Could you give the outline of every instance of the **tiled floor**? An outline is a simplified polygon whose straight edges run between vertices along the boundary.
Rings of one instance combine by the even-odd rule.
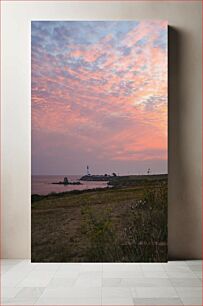
[[[140,263],[130,264],[56,264],[52,263],[42,264],[31,263],[27,260],[2,260],[1,265],[1,282],[2,288],[1,292],[2,298],[1,305],[193,305],[202,305],[202,261],[182,261],[170,262],[166,264],[144,264]]]

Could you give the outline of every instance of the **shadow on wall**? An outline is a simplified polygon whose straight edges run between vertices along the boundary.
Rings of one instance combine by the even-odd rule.
[[[194,202],[194,192],[198,191],[198,185],[194,189],[195,179],[192,185],[190,181],[194,179],[194,170],[188,163],[187,157],[188,139],[186,141],[186,132],[184,128],[186,118],[186,110],[187,106],[184,93],[185,89],[185,81],[183,81],[185,71],[184,67],[185,37],[182,37],[183,34],[175,28],[169,26],[168,33],[169,37],[168,72],[169,81],[168,88],[169,107],[168,114],[168,143],[169,147],[168,158],[169,187],[168,202],[168,242],[169,260],[175,259],[194,258],[196,252],[198,258],[201,253],[201,231],[201,225],[199,212],[202,207],[198,208],[199,204],[198,194]],[[178,254],[184,254],[184,258],[181,256]],[[193,141],[191,138],[191,147]]]

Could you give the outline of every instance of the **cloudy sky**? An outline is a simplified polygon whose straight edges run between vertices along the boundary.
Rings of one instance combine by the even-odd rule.
[[[98,22],[76,21],[33,21],[32,26],[32,174],[85,174],[86,165],[90,165],[90,173],[99,174],[115,172],[122,174],[146,173],[147,169],[151,168],[152,173],[167,173],[167,23],[163,21],[102,21]]]

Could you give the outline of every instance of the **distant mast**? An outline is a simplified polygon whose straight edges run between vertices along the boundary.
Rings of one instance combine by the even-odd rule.
[[[90,176],[89,166],[87,164],[87,174],[86,172],[87,176]]]

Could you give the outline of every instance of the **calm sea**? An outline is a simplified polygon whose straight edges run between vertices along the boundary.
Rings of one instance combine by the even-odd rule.
[[[86,189],[103,188],[107,187],[107,182],[101,181],[81,181],[81,185],[65,185],[67,186],[61,185],[56,185],[51,183],[56,182],[63,181],[64,177],[66,176],[70,182],[73,181],[71,182],[79,181],[79,180],[81,176],[73,175],[58,175],[60,176],[52,175],[43,175],[37,176],[39,175],[33,175],[32,178],[31,193],[33,194],[46,195],[50,193],[55,192],[57,193],[62,192],[74,190],[82,190]]]

